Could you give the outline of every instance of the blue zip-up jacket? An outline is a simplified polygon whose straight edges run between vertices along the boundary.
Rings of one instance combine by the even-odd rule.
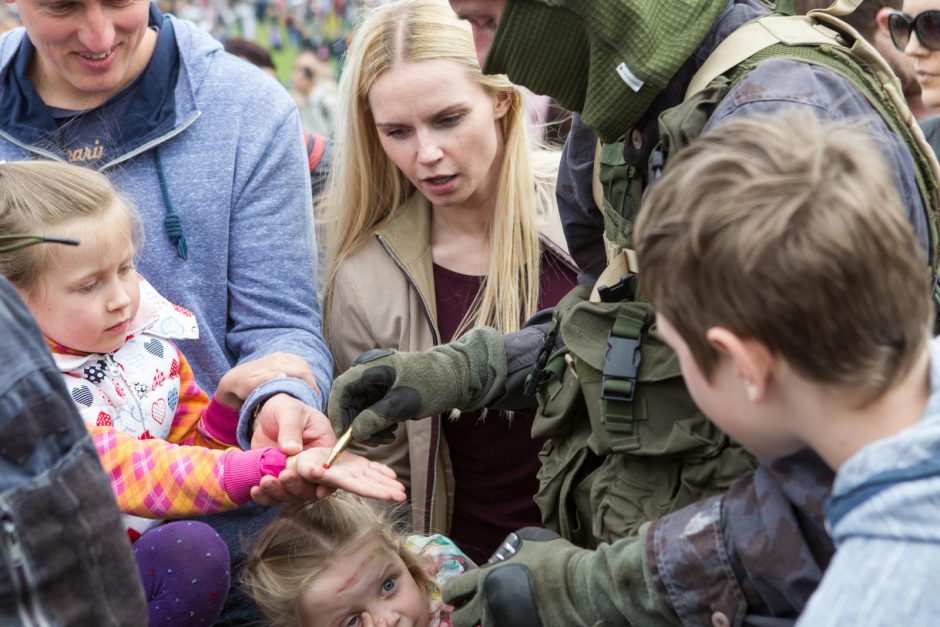
[[[200,340],[180,342],[201,386],[214,390],[221,376],[234,364],[276,352],[294,353],[309,362],[320,389],[318,393],[299,379],[281,378],[257,387],[243,407],[238,441],[247,448],[248,417],[256,404],[276,393],[286,392],[320,410],[331,385],[332,360],[321,334],[321,315],[315,292],[316,254],[309,175],[297,109],[288,93],[270,76],[224,52],[220,44],[193,24],[160,14],[152,5],[150,23],[160,28],[157,50],[123,119],[113,126],[120,145],[105,157],[100,168],[137,207],[146,237],[138,269],[164,296],[195,313],[202,331]],[[45,158],[65,160],[65,154],[43,138],[56,129],[50,113],[24,75],[34,49],[21,27],[0,36],[0,161]],[[164,221],[170,205],[179,218],[188,246],[188,260],[177,255],[177,244],[166,235]]]
[[[827,508],[827,520],[837,551],[820,585],[800,619],[799,625],[817,626],[865,625],[870,627],[903,625],[909,627],[936,625],[940,619],[940,597],[936,588],[936,578],[940,568],[940,397],[940,338],[930,343],[930,395],[922,417],[916,424],[892,436],[867,445],[846,461],[838,471]]]

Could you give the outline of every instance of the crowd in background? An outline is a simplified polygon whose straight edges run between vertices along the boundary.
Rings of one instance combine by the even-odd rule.
[[[345,43],[360,13],[383,0],[158,0],[161,11],[192,21],[221,41],[236,37],[255,41],[270,51],[275,62],[278,78],[286,86],[290,84],[291,70],[295,57],[303,50],[312,50],[320,60],[336,71],[345,48]],[[0,7],[0,33],[20,25],[15,4],[3,3]]]

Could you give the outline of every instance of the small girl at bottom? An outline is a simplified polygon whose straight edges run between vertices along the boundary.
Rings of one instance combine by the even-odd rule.
[[[451,607],[442,602],[440,588],[446,580],[476,566],[445,536],[402,535],[396,532],[388,514],[381,514],[360,497],[338,491],[330,497],[308,504],[289,506],[263,530],[249,550],[242,573],[243,582],[268,620],[277,627],[387,627],[398,624],[419,627],[450,627]]]
[[[328,471],[321,467],[330,449],[312,448],[288,458],[276,448],[239,450],[235,432],[242,400],[259,384],[279,376],[310,377],[299,358],[279,353],[241,364],[224,375],[212,400],[197,386],[190,366],[172,340],[199,337],[193,314],[167,301],[133,269],[140,239],[137,219],[129,204],[101,173],[57,162],[0,162],[0,233],[28,237],[31,233],[71,240],[76,244],[26,248],[0,253],[0,272],[15,286],[42,330],[72,397],[89,430],[126,521],[148,600],[150,625],[211,625],[223,605],[229,588],[229,554],[224,543],[210,526],[192,520],[161,524],[164,519],[191,516],[235,508],[249,501],[251,489],[265,476],[290,468],[323,489],[344,488],[375,498],[404,500],[404,490],[390,469],[346,452]]]

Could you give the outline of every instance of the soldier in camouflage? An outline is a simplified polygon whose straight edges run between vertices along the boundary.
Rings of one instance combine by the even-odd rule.
[[[653,514],[628,537],[593,532],[593,543],[573,528],[560,529],[568,540],[544,530],[523,530],[511,536],[486,567],[459,577],[445,587],[444,596],[457,607],[454,625],[563,625],[586,624],[693,625],[786,625],[797,617],[822,576],[834,549],[824,527],[823,506],[831,488],[832,472],[810,451],[783,459],[763,461],[720,494]],[[470,22],[485,73],[506,73],[514,82],[550,96],[577,113],[562,159],[557,192],[569,248],[582,273],[581,283],[593,285],[607,265],[611,230],[598,206],[596,160],[632,173],[626,191],[612,183],[603,186],[604,198],[630,225],[643,190],[656,178],[661,113],[681,104],[693,75],[721,42],[747,22],[773,9],[759,0],[592,0],[449,0],[456,13]],[[542,318],[515,334],[499,337],[492,330],[476,329],[457,341],[422,353],[375,353],[336,379],[328,409],[336,431],[351,425],[355,441],[381,441],[400,420],[495,404],[509,408],[524,403],[523,383],[546,344],[562,338],[546,338],[549,327]],[[931,256],[930,226],[911,149],[880,115],[854,82],[827,67],[788,58],[772,58],[757,64],[716,100],[699,133],[746,114],[773,113],[785,107],[802,108],[830,120],[858,119],[883,151],[926,256]],[[614,151],[597,150],[598,137],[609,146],[621,143]],[[582,512],[597,504],[577,503]],[[588,498],[572,491],[571,500]]]

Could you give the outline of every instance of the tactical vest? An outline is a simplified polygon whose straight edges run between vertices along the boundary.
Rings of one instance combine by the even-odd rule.
[[[529,385],[539,395],[540,411],[533,426],[533,436],[550,438],[543,451],[538,502],[546,525],[580,546],[590,547],[635,533],[641,524],[708,496],[724,492],[735,479],[754,469],[754,459],[707,420],[693,403],[683,383],[677,359],[658,334],[652,309],[635,291],[635,263],[632,257],[633,218],[649,182],[655,179],[668,158],[698,136],[718,104],[741,78],[766,59],[794,59],[830,68],[853,83],[910,149],[930,231],[930,267],[936,277],[940,166],[905,104],[899,83],[880,55],[851,28],[834,16],[849,14],[862,0],[837,0],[831,7],[801,16],[773,13],[743,25],[718,46],[693,77],[682,103],[663,112],[658,119],[660,143],[650,154],[645,168],[627,164],[623,148],[636,137],[609,144],[599,144],[595,156],[594,197],[604,216],[608,264],[593,290],[579,286],[558,304],[546,347],[553,346],[556,333],[561,333],[565,346],[555,351],[543,350]]]

